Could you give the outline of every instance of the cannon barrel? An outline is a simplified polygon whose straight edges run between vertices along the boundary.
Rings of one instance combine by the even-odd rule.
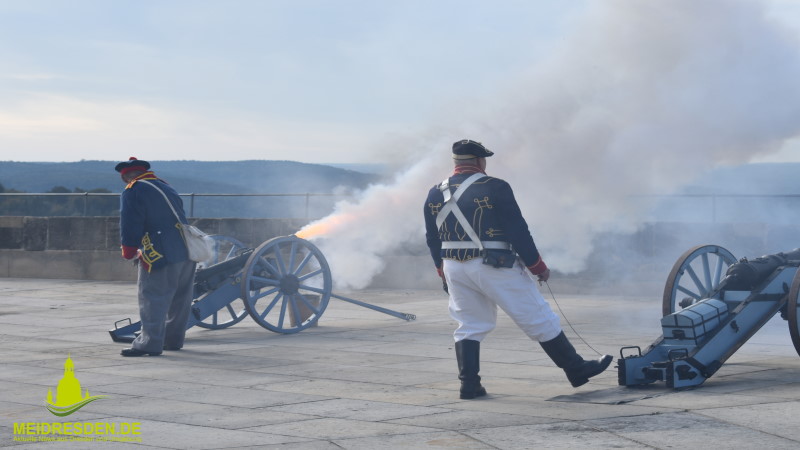
[[[796,261],[800,260],[800,248],[785,253],[783,252],[770,255],[766,255],[750,260],[743,258],[738,262],[730,266],[726,272],[725,277],[720,285],[720,289],[741,291],[752,290],[765,281],[776,269],[789,263],[789,261]]]
[[[253,250],[249,249],[236,256],[213,265],[197,269],[194,282],[194,297],[195,299],[208,292],[215,290],[224,283],[228,281],[228,278],[242,270]]]

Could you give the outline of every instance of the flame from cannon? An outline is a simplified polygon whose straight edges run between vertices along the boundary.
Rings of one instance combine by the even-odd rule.
[[[295,234],[298,237],[304,239],[309,240],[329,234],[345,226],[355,223],[357,218],[352,214],[334,214],[313,222],[305,226]]]

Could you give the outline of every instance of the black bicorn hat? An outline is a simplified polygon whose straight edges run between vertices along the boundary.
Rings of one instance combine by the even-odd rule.
[[[494,153],[483,146],[480,142],[464,139],[454,143],[452,147],[453,159],[459,160],[466,159],[470,159],[480,157],[491,157]]]
[[[115,168],[116,171],[122,173],[126,172],[134,168],[149,170],[150,166],[150,163],[146,161],[138,159],[134,157],[130,157],[128,161],[121,162],[116,165]]]

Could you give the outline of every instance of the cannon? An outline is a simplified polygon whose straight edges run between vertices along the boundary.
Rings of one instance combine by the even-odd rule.
[[[718,245],[701,245],[687,251],[675,262],[666,284],[663,297],[662,335],[643,352],[639,346],[628,346],[621,349],[617,367],[619,385],[628,386],[644,385],[663,380],[669,388],[681,389],[698,386],[713,375],[748,340],[778,312],[788,322],[790,335],[796,351],[800,356],[800,329],[798,325],[798,304],[800,293],[800,249],[761,257],[751,260],[743,258],[738,262],[731,252]]]
[[[296,333],[317,324],[332,297],[408,321],[417,319],[415,315],[395,311],[332,293],[332,279],[330,269],[322,252],[309,241],[291,235],[274,238],[263,243],[255,249],[247,248],[234,238],[214,236],[218,246],[215,258],[210,262],[199,265],[195,274],[194,299],[186,329],[196,326],[208,329],[220,329],[229,327],[243,320],[248,314],[261,326],[271,331],[284,334]],[[128,318],[116,322],[109,332],[114,342],[132,342],[142,327],[140,322],[133,322]]]

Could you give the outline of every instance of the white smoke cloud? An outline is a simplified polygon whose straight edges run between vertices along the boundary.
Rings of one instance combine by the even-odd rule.
[[[647,2],[614,0],[592,3],[550,58],[513,80],[493,98],[472,103],[467,117],[460,108],[421,145],[416,163],[386,184],[367,189],[356,203],[342,203],[323,223],[333,223],[344,215],[359,215],[359,221],[333,228],[319,243],[329,260],[339,287],[362,288],[391,261],[391,254],[406,242],[423,240],[422,202],[428,189],[450,173],[449,143],[462,138],[478,139],[497,154],[488,160],[487,173],[510,181],[539,248],[549,266],[564,273],[583,270],[596,234],[608,231],[635,232],[649,206],[630,197],[635,194],[669,194],[718,165],[742,163],[777,150],[783,142],[800,133],[800,52],[797,40],[765,16],[764,5],[758,1],[730,0]]]

